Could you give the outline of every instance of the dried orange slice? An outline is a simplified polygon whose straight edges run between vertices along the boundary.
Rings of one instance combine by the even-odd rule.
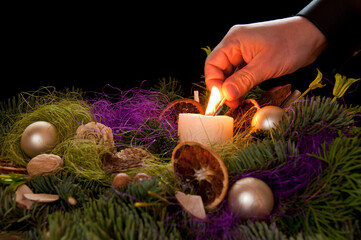
[[[173,170],[179,180],[181,190],[188,194],[200,195],[201,196],[206,209],[210,210],[215,208],[224,198],[227,192],[228,186],[228,174],[227,169],[223,161],[215,151],[209,147],[196,142],[183,142],[178,144],[174,150],[172,156],[172,164]]]
[[[196,113],[203,114],[204,116],[205,112],[203,106],[195,100],[185,98],[183,99],[178,99],[173,101],[161,112],[160,117],[161,118],[165,118],[173,122],[174,123],[178,123],[179,114],[182,113]]]

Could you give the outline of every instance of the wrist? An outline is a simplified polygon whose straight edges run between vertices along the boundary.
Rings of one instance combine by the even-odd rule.
[[[310,46],[315,52],[318,55],[327,48],[328,42],[326,36],[321,32],[319,28],[306,18],[301,16],[295,16],[291,18],[293,18],[297,25],[296,29],[300,35],[300,37],[304,39]]]

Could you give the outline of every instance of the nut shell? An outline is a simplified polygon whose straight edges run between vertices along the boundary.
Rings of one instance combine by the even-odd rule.
[[[52,154],[41,154],[31,159],[27,165],[27,170],[29,175],[32,176],[44,175],[57,173],[61,169],[63,161],[62,158],[56,155]]]
[[[88,139],[93,140],[95,144],[107,146],[111,152],[115,150],[114,144],[114,140],[112,130],[111,128],[106,126],[103,124],[96,122],[90,122],[86,124],[79,126],[77,130],[76,129],[76,134],[75,139],[80,140],[84,139]]]
[[[24,194],[24,198],[25,198],[32,201],[42,203],[47,203],[54,202],[60,199],[59,195],[53,194],[40,194],[26,193],[28,194]]]
[[[33,194],[33,191],[25,184],[21,184],[17,189],[15,193],[15,197],[17,205],[18,206],[24,209],[31,209],[31,208],[34,203],[33,201],[29,200],[24,197],[24,194]]]
[[[187,212],[192,216],[199,219],[204,220],[207,218],[205,210],[201,196],[195,195],[186,194],[182,192],[178,191],[177,191],[175,195],[176,199],[186,212]]]

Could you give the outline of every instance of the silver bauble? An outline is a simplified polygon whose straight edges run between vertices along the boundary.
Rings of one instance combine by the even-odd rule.
[[[23,151],[30,157],[34,157],[42,153],[44,153],[54,148],[58,140],[57,131],[56,127],[52,124],[48,122],[42,121],[38,121],[31,124],[26,128],[22,134],[20,143]]]
[[[252,127],[256,130],[271,130],[274,126],[278,125],[278,124],[281,119],[283,115],[284,111],[282,108],[275,106],[267,106],[260,108],[255,114],[251,122]]]
[[[242,219],[266,219],[270,214],[273,208],[274,203],[274,199],[273,194],[271,190],[268,185],[261,180],[251,177],[246,177],[235,182],[230,189],[228,193],[228,204],[229,208],[234,215]]]

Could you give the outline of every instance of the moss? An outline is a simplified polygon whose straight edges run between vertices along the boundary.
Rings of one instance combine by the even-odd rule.
[[[42,105],[35,109],[35,110],[23,113],[19,113],[16,117],[18,119],[13,125],[9,132],[5,136],[4,140],[1,147],[1,159],[6,160],[11,160],[25,167],[30,158],[22,151],[20,144],[21,136],[26,127],[37,121],[45,121],[54,125],[58,131],[59,144],[72,137],[80,124],[86,123],[92,121],[92,116],[89,106],[80,101],[72,99],[62,99],[62,100],[48,104]]]

